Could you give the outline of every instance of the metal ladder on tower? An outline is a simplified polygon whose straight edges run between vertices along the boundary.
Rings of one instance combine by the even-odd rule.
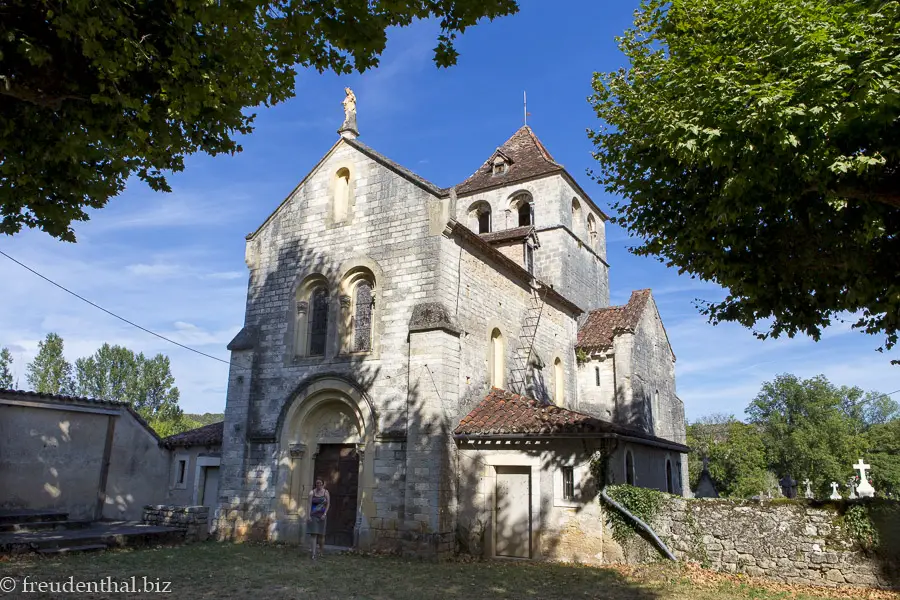
[[[528,365],[533,353],[534,342],[544,307],[544,299],[536,288],[532,288],[532,292],[526,307],[523,322],[517,342],[517,346],[512,353],[512,367],[510,371],[510,390],[521,395],[527,395],[527,381]]]

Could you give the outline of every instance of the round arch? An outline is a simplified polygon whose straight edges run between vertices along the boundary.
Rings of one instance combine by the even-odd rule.
[[[278,537],[283,541],[303,540],[308,508],[306,500],[313,484],[317,455],[324,445],[338,445],[353,449],[359,458],[359,472],[353,544],[357,545],[368,530],[368,516],[374,514],[372,491],[374,486],[372,462],[376,422],[376,416],[371,401],[359,387],[345,377],[335,374],[325,374],[301,383],[291,395],[280,416],[277,431],[278,450],[277,461],[279,489],[276,514]]]

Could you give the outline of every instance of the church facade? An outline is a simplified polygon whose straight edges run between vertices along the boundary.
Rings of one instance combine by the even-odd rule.
[[[332,498],[325,543],[433,555],[462,551],[489,556],[602,558],[602,524],[596,497],[600,483],[625,482],[679,494],[687,492],[684,409],[675,392],[674,357],[650,290],[635,291],[625,306],[610,307],[604,214],[526,126],[495,151],[470,178],[453,187],[440,189],[357,140],[354,97],[338,141],[246,243],[246,260],[250,273],[245,325],[232,342],[219,491],[218,531],[221,538],[299,542],[304,540],[308,495],[315,477],[324,477]],[[602,469],[591,469],[591,457],[601,457]]]

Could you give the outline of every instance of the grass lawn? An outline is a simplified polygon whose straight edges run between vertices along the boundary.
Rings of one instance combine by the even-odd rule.
[[[330,554],[313,563],[306,552],[294,547],[271,545],[237,545],[208,542],[189,546],[118,551],[53,558],[30,557],[0,560],[0,588],[5,577],[14,577],[19,587],[14,593],[0,593],[2,598],[160,598],[155,594],[92,594],[22,593],[22,579],[63,582],[73,575],[76,581],[130,581],[133,575],[140,586],[145,575],[149,581],[171,581],[169,598],[253,599],[258,600],[309,599],[333,600],[354,599],[430,600],[500,598],[542,598],[558,600],[573,598],[603,598],[613,600],[718,600],[800,598],[900,598],[883,592],[863,593],[856,591],[840,593],[750,584],[738,578],[718,576],[670,564],[653,565],[636,569],[610,569],[561,564],[517,561],[433,562],[386,557]]]

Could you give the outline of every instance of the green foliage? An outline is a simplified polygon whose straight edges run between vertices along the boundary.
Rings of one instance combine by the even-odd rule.
[[[13,361],[12,355],[8,348],[4,347],[0,351],[0,389],[12,389],[14,384],[14,380],[11,368]]]
[[[654,257],[684,273],[720,284],[730,292],[723,301],[699,304],[712,323],[731,321],[752,329],[758,337],[805,334],[819,340],[822,329],[847,312],[854,314],[854,326],[870,334],[884,334],[884,349],[894,347],[900,326],[900,298],[896,285],[896,258],[900,249],[900,76],[895,56],[900,52],[900,3],[894,0],[643,0],[632,27],[617,42],[631,67],[594,75],[592,103],[602,125],[590,134],[600,171],[591,175],[611,193],[621,197],[616,222],[644,241],[633,252]]]
[[[224,421],[224,413],[218,413],[191,414],[190,414],[186,413],[183,417],[197,423],[196,427],[208,425]]]
[[[900,494],[900,420],[895,402],[885,395],[856,388],[834,386],[823,376],[802,380],[792,375],[781,375],[771,382],[767,382],[746,410],[751,422],[745,425],[730,415],[711,415],[687,426],[688,445],[695,450],[689,457],[691,487],[695,489],[702,467],[702,456],[708,456],[710,474],[720,495],[727,497],[745,498],[763,492],[780,496],[779,478],[790,473],[799,483],[809,477],[818,497],[824,498],[831,494],[830,481],[836,481],[844,485],[854,473],[851,465],[862,456],[873,466],[871,477],[879,495]],[[798,483],[798,496],[806,488]]]
[[[576,360],[579,365],[587,363],[590,359],[589,354],[582,348],[576,348]]]
[[[109,2],[71,0],[61,4],[44,0],[5,0],[0,25],[0,146],[4,152],[0,165],[0,232],[14,234],[24,226],[40,228],[55,238],[75,241],[70,222],[88,220],[85,208],[103,208],[133,174],[156,190],[170,191],[164,173],[183,170],[185,156],[199,151],[214,155],[242,150],[233,137],[251,132],[257,106],[278,104],[294,95],[298,67],[344,74],[376,67],[386,44],[387,28],[410,25],[416,19],[438,18],[442,29],[433,57],[439,68],[456,64],[455,37],[485,17],[490,19],[518,12],[516,0],[330,0],[311,2],[306,0],[219,2],[204,0]]]
[[[854,505],[849,508],[843,517],[845,526],[846,526],[854,539],[861,547],[867,550],[871,550],[877,546],[879,539],[877,530],[869,517],[868,512],[866,507],[861,505]]]
[[[112,401],[127,402],[162,436],[164,431],[181,432],[197,426],[195,421],[185,420],[178,404],[180,391],[175,387],[168,357],[161,354],[149,358],[123,347],[104,344],[94,355],[78,359],[76,363],[76,390],[79,395]]]
[[[73,393],[74,384],[72,376],[72,366],[65,358],[63,351],[65,346],[62,339],[57,333],[49,333],[44,341],[38,343],[38,352],[33,361],[26,366],[26,379],[31,389],[36,392],[45,394],[56,395],[60,394],[64,395]]]
[[[624,485],[609,486],[605,489],[609,496],[647,524],[652,526],[653,521],[665,499],[664,494],[658,490]],[[613,538],[620,543],[624,543],[634,535],[638,530],[633,521],[615,509],[610,509],[606,511],[608,522],[612,528]]]
[[[866,443],[862,434],[864,423],[860,420],[858,411],[848,411],[847,406],[855,406],[853,398],[861,396],[861,391],[855,388],[836,388],[822,375],[802,381],[795,376],[785,374],[777,377],[774,381],[764,383],[760,392],[746,410],[752,424],[759,428],[769,465],[779,476],[790,474],[798,481],[809,478],[821,496],[830,493],[829,482],[834,481],[844,483],[852,474],[851,465],[862,453]]]
[[[687,429],[689,446],[696,450],[689,457],[689,469],[692,487],[696,486],[702,467],[701,457],[705,454],[709,460],[709,471],[718,491],[721,496],[744,498],[757,494],[761,491],[770,491],[770,485],[764,444],[756,427],[739,422],[732,416],[728,416],[721,422],[700,422],[689,425]]]
[[[867,462],[872,465],[871,477],[876,490],[892,494],[895,497],[900,497],[900,417],[886,423],[873,425],[866,434],[867,451],[865,454]]]

